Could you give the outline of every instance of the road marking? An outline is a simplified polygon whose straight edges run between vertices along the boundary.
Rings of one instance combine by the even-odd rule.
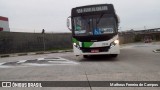
[[[23,60],[11,62],[6,62],[0,63],[0,68],[8,68],[21,67],[36,66],[45,66],[60,65],[75,65],[80,63],[78,63],[64,58],[58,57],[54,57],[52,58],[40,58],[28,60]]]
[[[20,61],[16,62],[18,63],[23,63],[27,61],[28,60],[22,60]]]

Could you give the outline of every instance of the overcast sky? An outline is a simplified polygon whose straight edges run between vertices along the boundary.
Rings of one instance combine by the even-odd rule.
[[[70,17],[71,9],[71,8],[79,6],[94,4],[112,3],[115,7],[115,9],[120,18],[120,24],[121,30],[136,29],[144,29],[144,25],[147,28],[160,28],[160,0],[0,0],[0,16],[4,16],[9,18],[9,23],[11,30],[11,31],[26,32],[40,32],[43,28],[48,32],[69,32],[69,31],[66,26],[66,19],[69,15]]]

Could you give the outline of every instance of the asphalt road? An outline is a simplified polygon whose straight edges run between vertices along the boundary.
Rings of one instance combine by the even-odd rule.
[[[72,52],[61,53],[47,54],[38,55],[22,56],[16,57],[0,58],[0,81],[160,81],[160,53],[154,53],[153,50],[160,48],[160,44],[158,43],[151,43],[147,44],[143,43],[135,43],[137,44],[133,44],[123,45],[121,48],[121,53],[117,58],[113,58],[108,56],[99,56],[91,57],[88,59],[84,59],[83,57],[79,56],[80,57],[75,57]],[[40,90],[94,90],[147,90],[160,90],[160,88],[154,87],[146,88],[148,87],[119,87],[121,88],[115,87],[66,87],[55,87],[53,88],[0,88],[0,90]]]

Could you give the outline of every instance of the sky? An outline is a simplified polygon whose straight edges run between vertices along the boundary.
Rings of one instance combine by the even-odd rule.
[[[160,0],[0,0],[0,16],[4,16],[9,18],[9,22],[10,30],[14,32],[41,32],[43,28],[47,32],[70,32],[67,27],[66,25],[66,21],[67,17],[71,15],[71,9],[75,7],[80,6],[96,4],[103,4],[107,3],[109,4],[113,4],[115,8],[117,14],[120,18],[120,24],[119,28],[121,31],[135,29],[133,30],[138,30],[146,28],[146,29],[153,28],[160,28]]]

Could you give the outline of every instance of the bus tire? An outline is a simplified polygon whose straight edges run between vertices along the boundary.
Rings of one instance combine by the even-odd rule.
[[[117,54],[112,54],[111,56],[115,58],[119,55]]]
[[[83,55],[83,58],[88,58],[88,55]]]

